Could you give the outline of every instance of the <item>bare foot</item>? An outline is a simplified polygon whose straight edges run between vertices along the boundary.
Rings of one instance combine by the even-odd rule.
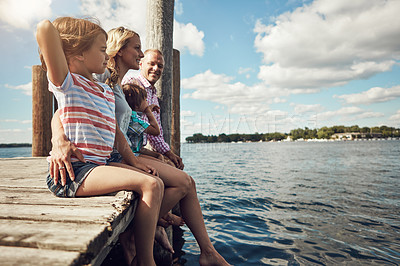
[[[173,248],[170,243],[168,239],[168,237],[164,228],[165,227],[159,226],[157,226],[155,234],[155,239],[162,247],[168,251],[173,254],[174,252]]]
[[[169,225],[179,226],[183,226],[185,223],[184,219],[181,217],[173,214],[169,212],[163,216],[162,219],[163,219],[169,223]]]
[[[202,252],[200,255],[199,264],[202,266],[229,266],[230,264],[214,249],[213,251],[207,252]]]
[[[131,264],[134,260],[136,256],[136,251],[134,237],[132,230],[126,230],[126,231],[120,234],[119,239],[120,242],[122,247],[125,259],[127,263],[127,265],[131,265]]]

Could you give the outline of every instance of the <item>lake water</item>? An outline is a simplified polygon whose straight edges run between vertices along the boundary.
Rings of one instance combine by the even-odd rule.
[[[233,265],[396,265],[400,264],[400,141],[387,141],[337,142],[315,143],[305,142],[275,143],[182,144],[182,155],[185,165],[185,170],[195,178],[199,197],[209,233],[217,250]],[[183,247],[184,254],[182,259],[187,261],[186,265],[197,265],[199,250],[193,237],[186,227],[184,235],[186,242]]]
[[[31,157],[32,152],[32,148],[30,147],[19,147],[17,148],[0,148],[0,158],[5,158],[22,157]]]
[[[181,154],[185,164],[185,169],[196,181],[199,197],[209,234],[217,250],[231,263],[237,265],[400,265],[400,141],[388,140],[386,141],[334,142],[314,143],[307,142],[200,144],[183,144]],[[188,228],[184,226],[184,242],[179,263],[187,265],[198,265],[199,249]],[[30,148],[18,148],[17,156],[30,156]],[[4,150],[0,148],[0,157],[4,157]],[[24,155],[22,149],[28,149]]]

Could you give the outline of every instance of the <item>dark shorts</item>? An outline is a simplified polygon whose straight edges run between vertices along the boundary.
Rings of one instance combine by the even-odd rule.
[[[116,152],[112,152],[110,157],[111,158],[107,159],[107,164],[114,162],[117,163],[121,163],[123,159],[121,155],[119,154],[121,153]]]
[[[119,154],[121,153],[116,152],[112,152],[112,153],[109,159],[107,159],[107,163],[105,164],[113,163],[111,162],[118,163],[122,163],[123,159],[123,157]],[[134,153],[135,156],[139,156],[141,154],[139,153]]]
[[[74,197],[79,187],[88,175],[93,169],[100,165],[93,163],[89,162],[85,163],[81,162],[72,162],[72,166],[75,174],[75,179],[76,180],[72,181],[67,173],[67,177],[65,186],[61,185],[60,179],[57,184],[54,184],[54,180],[49,174],[46,181],[49,189],[55,196],[60,197]]]

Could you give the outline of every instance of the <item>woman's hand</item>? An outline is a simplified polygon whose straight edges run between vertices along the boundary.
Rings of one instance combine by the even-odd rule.
[[[53,179],[54,177],[54,183],[57,184],[61,175],[61,184],[64,186],[66,183],[66,172],[70,177],[73,181],[75,178],[74,172],[71,163],[70,157],[73,155],[79,159],[80,161],[85,162],[85,160],[79,149],[73,144],[65,137],[65,139],[58,139],[57,141],[53,139],[52,143],[53,143],[52,151],[50,153],[51,157],[50,158],[50,174]]]
[[[159,175],[156,169],[150,166],[143,164],[139,162],[137,162],[134,166],[134,167],[139,169],[147,173],[155,176],[159,176]]]

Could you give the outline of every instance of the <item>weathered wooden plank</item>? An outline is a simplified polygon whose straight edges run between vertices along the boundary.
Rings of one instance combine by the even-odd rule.
[[[79,257],[79,252],[71,252],[55,250],[53,251],[38,249],[30,248],[16,247],[0,246],[0,264],[6,266],[17,266],[24,265],[28,266],[32,265],[33,266],[42,265],[63,266],[68,265]]]
[[[45,183],[45,178],[47,174],[47,163],[45,158],[25,158],[21,159],[0,159],[0,248],[5,252],[19,253],[14,257],[1,253],[0,261],[15,265],[25,264],[30,265],[55,265],[59,263],[63,265],[100,265],[117,239],[119,234],[124,231],[134,217],[136,206],[136,194],[124,191],[111,195],[77,198],[58,198],[50,193]],[[41,259],[42,255],[48,258],[47,254],[60,252],[66,257],[61,262]],[[34,254],[32,260],[25,260],[25,255],[21,253],[25,251]],[[32,253],[32,250],[41,252]]]
[[[104,232],[106,228],[103,224],[84,223],[62,222],[48,222],[20,220],[14,220],[10,222],[9,220],[0,220],[0,246],[14,246],[35,248],[57,250],[72,251],[85,252],[94,236],[98,236],[103,233],[108,237],[108,232]]]
[[[35,204],[30,205],[6,204],[0,203],[0,219],[21,219],[39,221],[65,221],[88,222],[102,222],[113,216],[115,210],[110,204],[102,206],[93,207],[81,206],[74,206],[34,205]]]
[[[27,188],[15,187],[10,187],[0,186],[0,202],[6,204],[46,205],[74,206],[97,207],[101,206],[105,204],[109,204],[114,201],[122,200],[124,196],[114,196],[117,194],[105,196],[88,197],[80,198],[59,198],[55,196],[45,187],[40,187],[30,188],[27,192]]]
[[[22,187],[46,187],[46,177],[48,173],[48,164],[45,158],[41,157],[29,157],[27,158],[0,158],[0,174],[1,186]]]

